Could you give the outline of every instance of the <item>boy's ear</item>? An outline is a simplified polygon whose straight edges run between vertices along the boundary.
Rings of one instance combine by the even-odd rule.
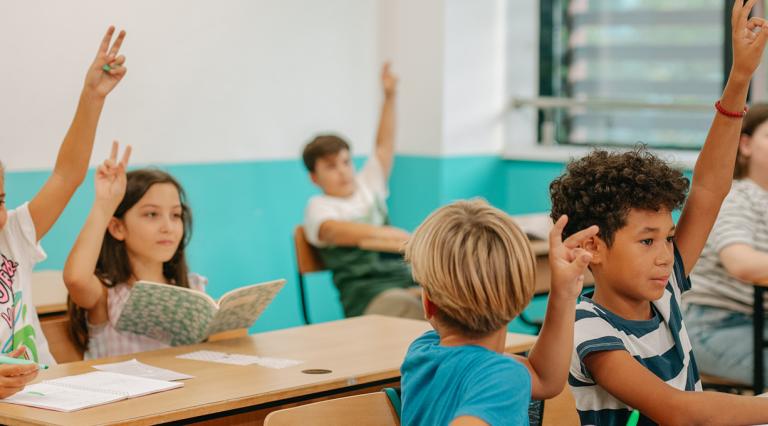
[[[313,172],[310,172],[310,176],[311,180],[315,185],[319,186],[319,182],[318,179],[317,174],[315,171],[311,171]]]
[[[115,239],[119,241],[124,241],[125,237],[125,227],[122,221],[114,217],[111,217],[107,229],[111,236]]]
[[[602,263],[602,258],[607,246],[601,238],[597,236],[593,236],[586,240],[582,244],[582,248],[588,251],[592,256],[590,264],[598,264]]]
[[[424,312],[425,316],[425,319],[429,320],[434,317],[437,311],[437,307],[429,298],[423,287],[422,289],[422,294],[421,298]]]

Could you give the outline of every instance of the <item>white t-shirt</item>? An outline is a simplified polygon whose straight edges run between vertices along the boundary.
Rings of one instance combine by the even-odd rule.
[[[52,365],[56,363],[50,352],[46,338],[41,329],[35,307],[32,301],[31,286],[31,277],[33,268],[36,263],[45,259],[46,255],[37,241],[35,227],[30,214],[27,202],[16,209],[8,212],[8,219],[6,225],[0,232],[0,352],[6,353],[21,345],[27,346],[29,354],[35,361]]]
[[[387,181],[383,170],[375,154],[370,156],[360,172],[355,176],[356,186],[355,192],[350,197],[333,197],[325,194],[314,196],[310,199],[305,211],[304,227],[308,241],[316,247],[324,247],[328,245],[319,240],[319,229],[323,222],[331,220],[356,222],[380,226],[386,224],[387,216],[386,199],[388,195]]]

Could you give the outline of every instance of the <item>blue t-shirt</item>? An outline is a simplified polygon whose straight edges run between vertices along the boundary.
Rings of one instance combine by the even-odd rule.
[[[528,407],[531,396],[531,377],[526,367],[512,358],[478,346],[441,346],[438,334],[434,331],[429,331],[413,342],[410,346],[401,369],[402,407],[402,425],[447,425],[457,417],[472,416],[480,419],[491,425],[528,425]]]

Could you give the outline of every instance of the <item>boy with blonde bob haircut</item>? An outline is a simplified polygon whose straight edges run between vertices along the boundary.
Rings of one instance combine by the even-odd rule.
[[[479,200],[455,202],[432,213],[416,230],[406,246],[406,259],[411,263],[414,278],[422,287],[422,298],[425,315],[436,330],[427,332],[411,344],[402,367],[403,424],[414,425],[449,424],[453,425],[528,424],[527,409],[531,397],[542,400],[559,394],[566,382],[570,348],[573,342],[573,322],[575,303],[583,284],[583,273],[591,258],[588,252],[577,247],[585,240],[594,236],[599,230],[594,226],[575,234],[563,243],[560,236],[568,218],[559,219],[550,235],[550,263],[552,270],[552,293],[540,337],[528,358],[503,356],[508,323],[526,307],[533,295],[535,282],[535,258],[528,239],[507,214]]]

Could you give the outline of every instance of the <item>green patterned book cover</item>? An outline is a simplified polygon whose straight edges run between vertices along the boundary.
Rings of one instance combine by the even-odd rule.
[[[117,322],[116,329],[142,335],[177,346],[202,342],[209,336],[220,332],[250,327],[256,320],[284,285],[283,279],[241,287],[228,292],[221,297],[218,302],[203,292],[165,284],[141,281],[134,284],[127,302]]]

